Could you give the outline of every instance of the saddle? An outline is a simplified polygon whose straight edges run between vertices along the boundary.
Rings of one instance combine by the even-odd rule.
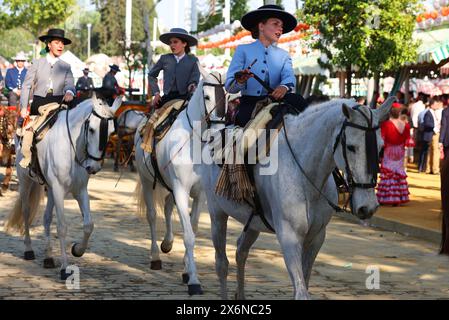
[[[30,176],[37,175],[40,183],[45,184],[46,182],[41,170],[38,158],[37,149],[37,145],[46,135],[57,120],[59,112],[62,110],[59,103],[49,103],[38,108],[39,116],[34,117],[24,128],[25,132],[23,135],[22,144],[22,150],[28,148],[31,152],[31,160],[29,170]]]
[[[141,146],[144,151],[148,153],[152,153],[155,144],[159,141],[163,139],[180,112],[184,109],[187,104],[185,100],[180,99],[176,99],[167,102],[160,108],[154,111],[146,122],[142,122],[140,127],[138,129],[143,141]]]

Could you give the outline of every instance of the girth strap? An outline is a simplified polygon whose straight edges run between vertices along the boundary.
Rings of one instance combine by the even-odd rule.
[[[154,177],[153,188],[154,190],[156,186],[156,183],[158,182],[171,193],[173,193],[173,190],[167,185],[162,176],[158,167],[155,150],[156,150],[156,144],[154,141],[153,145],[153,149],[150,155],[151,163],[155,173]]]
[[[275,233],[275,231],[266,218],[263,211],[259,196],[257,190],[255,182],[254,173],[254,165],[245,164],[249,179],[254,189],[254,194],[253,198],[254,206],[252,206],[248,201],[247,203],[254,208],[244,228],[245,233],[246,232],[251,222],[254,215],[255,215],[259,216],[262,221],[267,228],[274,233]]]

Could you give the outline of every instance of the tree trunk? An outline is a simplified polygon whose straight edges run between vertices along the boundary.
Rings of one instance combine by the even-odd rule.
[[[346,66],[346,97],[349,98],[351,97],[352,85],[352,70],[350,65],[348,66]]]
[[[380,77],[379,72],[374,72],[374,83],[373,96],[371,100],[370,107],[374,109],[375,109],[377,105],[377,101],[376,93],[381,94],[379,91],[380,87]]]

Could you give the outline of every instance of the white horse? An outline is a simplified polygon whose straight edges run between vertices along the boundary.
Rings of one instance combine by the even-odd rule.
[[[162,268],[157,242],[156,221],[156,208],[164,208],[166,227],[166,232],[160,249],[165,253],[171,251],[173,240],[171,214],[174,204],[176,204],[183,230],[184,243],[185,247],[183,282],[188,284],[188,295],[202,294],[201,284],[198,278],[194,256],[194,245],[199,216],[199,206],[205,199],[201,186],[199,173],[193,162],[194,145],[192,137],[196,136],[201,141],[201,133],[206,126],[205,118],[215,109],[218,103],[225,103],[223,85],[220,75],[203,74],[204,79],[200,82],[189,102],[187,107],[181,112],[165,136],[156,146],[157,167],[166,186],[161,185],[159,181],[155,182],[156,175],[150,156],[141,147],[142,139],[137,131],[135,138],[136,161],[141,183],[136,189],[140,194],[139,205],[142,213],[146,205],[146,215],[150,226],[151,236],[151,269],[157,270]],[[189,217],[189,197],[193,198],[191,212]],[[194,130],[195,125],[200,123],[198,129]],[[201,142],[197,151],[201,152]]]
[[[377,158],[376,152],[381,149],[383,143],[378,128],[379,121],[387,116],[394,98],[387,101],[379,110],[371,110],[364,106],[357,106],[354,100],[336,100],[311,106],[298,116],[286,115],[284,121],[286,130],[282,129],[278,136],[278,153],[272,150],[271,160],[278,163],[278,170],[273,175],[260,175],[261,164],[254,166],[255,184],[265,218],[276,233],[293,286],[295,299],[309,299],[308,287],[312,266],[325,238],[325,230],[338,200],[336,185],[330,176],[335,166],[344,171],[352,190],[352,213],[363,219],[370,218],[379,206],[374,191],[378,163],[373,163]],[[238,239],[236,256],[238,285],[236,293],[236,299],[244,299],[244,269],[249,250],[258,237],[260,232],[272,232],[257,214],[249,221],[252,209],[249,205],[237,203],[215,194],[214,190],[221,170],[216,164],[202,164],[202,180],[205,191],[212,224],[211,229],[216,255],[216,270],[220,283],[222,299],[227,299],[227,284],[228,262],[226,255],[226,232],[229,215],[249,227]],[[368,173],[367,164],[374,168],[374,173]],[[370,146],[365,143],[366,136],[370,137]]]
[[[47,194],[48,198],[44,216],[44,223],[46,242],[44,268],[55,268],[55,263],[52,256],[50,229],[53,216],[53,208],[56,208],[58,238],[60,242],[61,252],[61,268],[60,273],[62,281],[67,278],[66,269],[68,264],[66,250],[67,224],[64,215],[64,198],[70,192],[78,202],[83,217],[84,235],[82,242],[73,244],[71,252],[76,257],[81,257],[87,249],[88,241],[94,227],[91,216],[87,186],[90,174],[95,174],[100,170],[104,156],[108,139],[114,128],[113,115],[120,105],[122,98],[118,97],[110,109],[105,101],[96,98],[95,93],[93,98],[84,101],[71,111],[64,110],[59,113],[57,120],[43,139],[37,145],[38,160],[48,189]],[[44,188],[36,177],[31,177],[28,170],[17,165],[17,170],[19,181],[19,196],[6,224],[6,229],[17,229],[25,234],[25,260],[34,260],[35,256],[31,244],[29,229],[37,212]],[[22,158],[20,143],[16,140],[17,164]]]

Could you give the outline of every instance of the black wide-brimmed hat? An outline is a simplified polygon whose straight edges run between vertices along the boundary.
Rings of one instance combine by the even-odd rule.
[[[168,45],[169,45],[169,40],[174,37],[182,39],[186,41],[190,47],[196,46],[198,42],[198,40],[193,36],[188,33],[185,29],[179,28],[173,28],[168,32],[163,34],[159,37],[160,41]]]
[[[40,36],[39,39],[40,40],[43,42],[45,42],[51,39],[59,39],[63,40],[64,45],[67,45],[72,43],[73,42],[69,39],[65,38],[65,31],[61,29],[49,29],[46,35]]]
[[[115,64],[111,65],[109,65],[110,69],[117,72],[121,72],[121,71],[117,65]]]
[[[246,29],[250,31],[260,22],[265,19],[273,18],[277,18],[283,21],[283,33],[287,33],[293,30],[297,25],[297,19],[291,14],[282,9],[282,7],[275,5],[264,5],[255,10],[249,12],[242,17],[241,22],[242,26]]]

